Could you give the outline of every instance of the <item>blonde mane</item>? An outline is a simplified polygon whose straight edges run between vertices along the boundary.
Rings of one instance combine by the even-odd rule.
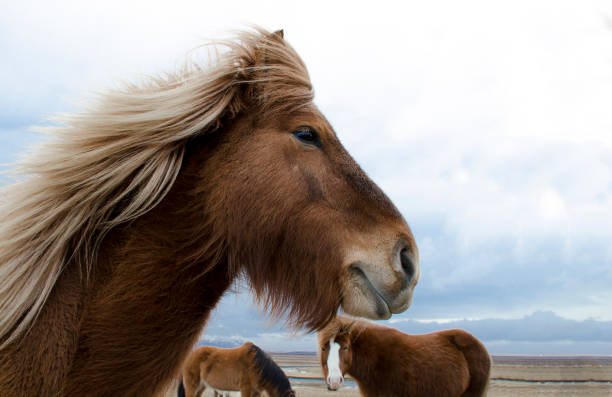
[[[281,32],[271,34],[261,29],[250,32],[240,32],[235,39],[214,43],[225,48],[210,67],[186,66],[182,71],[140,86],[133,85],[100,95],[92,107],[81,113],[61,116],[62,126],[45,129],[55,136],[17,166],[16,173],[25,177],[21,181],[3,188],[0,197],[0,350],[29,329],[39,314],[64,268],[68,265],[80,266],[84,281],[94,265],[97,249],[104,236],[116,226],[141,216],[157,205],[170,190],[180,170],[186,144],[190,138],[218,129],[223,118],[231,117],[250,106],[259,106],[263,111],[296,108],[311,103],[313,95],[307,70],[296,52],[283,40]]]

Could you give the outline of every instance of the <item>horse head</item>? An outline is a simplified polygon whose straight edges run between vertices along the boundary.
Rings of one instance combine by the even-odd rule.
[[[319,356],[324,378],[328,389],[334,391],[339,389],[344,383],[344,376],[351,368],[353,357],[353,353],[351,343],[351,330],[355,323],[342,324],[338,327],[331,323],[323,331],[319,333]]]
[[[345,150],[332,126],[312,101],[312,89],[305,67],[280,34],[271,34],[255,45],[257,52],[249,61],[240,61],[249,65],[240,79],[242,87],[228,107],[233,110],[220,120],[221,130],[206,134],[189,144],[190,158],[181,173],[189,176],[194,198],[201,192],[202,207],[199,213],[204,213],[227,251],[230,267],[245,272],[255,293],[273,313],[288,312],[294,324],[319,329],[334,316],[340,306],[349,314],[376,319],[385,319],[408,308],[419,276],[418,251],[411,231],[397,208]]]

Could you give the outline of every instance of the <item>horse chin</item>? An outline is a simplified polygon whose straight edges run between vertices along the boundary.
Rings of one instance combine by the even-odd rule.
[[[395,298],[392,303],[389,303],[388,306],[391,313],[396,314],[401,313],[408,309],[411,305],[413,296],[413,291],[411,288],[410,290],[404,291]]]
[[[382,320],[390,318],[392,313],[387,302],[371,283],[362,271],[358,268],[350,268],[349,277],[345,285],[342,304],[342,309],[345,313],[353,316],[362,317],[378,320]]]

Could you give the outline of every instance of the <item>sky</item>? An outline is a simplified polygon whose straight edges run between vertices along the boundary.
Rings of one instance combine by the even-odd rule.
[[[421,276],[411,308],[385,322],[406,332],[417,333],[452,327],[464,328],[481,338],[492,353],[612,354],[612,90],[612,2],[554,0],[498,2],[479,1],[379,2],[201,2],[107,1],[100,5],[77,1],[3,2],[0,32],[0,164],[15,162],[26,147],[43,139],[27,129],[32,125],[44,125],[53,113],[74,111],[91,93],[179,68],[188,56],[199,59],[198,47],[209,38],[227,37],[229,32],[256,24],[272,30],[281,28],[308,66],[316,96],[315,101],[328,118],[347,149],[396,204],[412,228],[420,250]],[[235,344],[247,338],[272,351],[315,350],[314,337],[271,323],[242,287],[237,294],[227,293],[204,332],[204,341]]]

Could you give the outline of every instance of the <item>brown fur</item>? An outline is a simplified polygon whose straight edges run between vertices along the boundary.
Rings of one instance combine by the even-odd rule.
[[[17,308],[10,313],[23,313],[17,322],[0,313],[13,328],[2,330],[0,357],[0,394],[14,397],[153,396],[170,383],[202,330],[212,309],[237,276],[245,274],[258,298],[275,316],[286,312],[293,326],[320,329],[333,317],[341,304],[356,310],[367,305],[384,309],[380,312],[367,311],[368,316],[387,316],[406,309],[418,276],[418,253],[410,230],[396,208],[344,150],[329,123],[312,103],[312,89],[302,62],[281,35],[260,31],[242,35],[240,44],[230,44],[232,54],[222,70],[189,73],[185,79],[109,95],[106,102],[86,116],[75,116],[69,129],[58,131],[61,140],[48,146],[58,161],[31,167],[38,177],[21,189],[38,191],[30,201],[15,198],[13,204],[28,214],[29,234],[21,235],[24,225],[11,224],[5,228],[6,241],[29,244],[1,265],[10,275],[21,269],[12,265],[25,257],[30,265],[47,259],[49,274],[41,278],[34,265],[12,284],[1,286],[19,295],[22,283],[34,290],[50,279],[52,287],[39,309],[29,295],[23,295],[29,309]],[[347,259],[356,247],[367,256],[389,258],[369,275],[382,275],[391,283],[375,285],[387,301],[375,300],[363,277],[350,272],[355,263],[368,271],[369,257]],[[320,134],[321,149],[300,142],[291,132],[307,124]],[[398,266],[398,252],[408,253],[412,268],[407,276]],[[80,173],[93,170],[86,183],[78,180]],[[0,263],[15,251],[0,249]],[[172,90],[172,101],[162,101]]]
[[[362,394],[367,397],[425,396],[430,397],[477,397],[484,396],[488,385],[490,366],[490,358],[484,346],[475,337],[463,330],[455,329],[420,335],[405,334],[395,329],[367,322],[339,317],[318,334],[319,354],[325,380],[328,374],[327,363],[330,338],[335,337],[334,341],[340,343],[340,369],[343,375],[348,374],[355,379]]]
[[[286,376],[278,366],[264,353],[251,343],[247,342],[241,347],[228,349],[209,346],[202,346],[193,351],[188,357],[183,365],[182,374],[182,382],[184,386],[185,397],[200,397],[207,387],[220,391],[240,391],[243,397],[259,396],[264,390],[271,397],[291,397],[295,395]],[[274,368],[274,372],[262,367],[262,360],[266,361],[263,365]],[[278,376],[282,379],[274,379]]]

